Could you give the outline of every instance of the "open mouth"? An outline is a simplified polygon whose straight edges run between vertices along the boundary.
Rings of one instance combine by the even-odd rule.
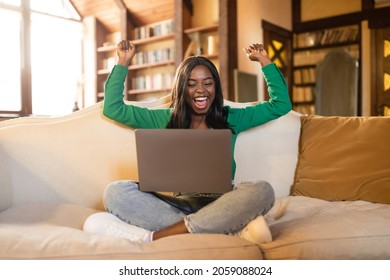
[[[202,109],[206,108],[207,104],[207,102],[209,98],[205,96],[201,96],[199,97],[195,97],[193,100],[195,105],[198,109]]]

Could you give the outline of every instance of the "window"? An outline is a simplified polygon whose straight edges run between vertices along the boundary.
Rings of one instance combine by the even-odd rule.
[[[33,0],[0,0],[0,38],[6,38],[0,46],[0,76],[2,80],[0,84],[0,113],[23,115],[62,115],[71,113],[76,100],[80,99],[79,92],[79,86],[82,76],[82,26],[79,16],[68,2],[64,0],[49,1]]]
[[[73,7],[68,0],[52,0],[48,1],[36,0],[30,0],[30,4],[31,10],[53,15],[64,18],[80,20],[80,17],[74,9]]]
[[[0,65],[0,75],[1,79],[0,86],[0,111],[21,111],[21,70],[20,72],[21,64],[21,40],[20,36],[21,32],[21,14],[15,11],[0,9],[0,34],[1,38],[5,38],[0,45],[0,61],[2,62]]]
[[[39,14],[32,14],[31,21],[31,45],[32,101],[32,113],[40,115],[63,115],[71,112],[78,92],[78,83],[81,77],[82,61],[81,53],[82,45],[82,30],[80,24],[70,21],[65,21],[58,18],[54,18]]]
[[[264,31],[263,36],[264,45],[272,61],[279,67],[287,82],[289,89],[290,93],[292,88],[291,78],[292,72],[291,68],[292,62],[291,57],[292,48],[291,31],[285,29],[264,20],[263,19],[262,26]],[[266,86],[264,86],[264,92],[267,92],[268,90]],[[268,100],[268,94],[265,94],[264,98]]]
[[[0,3],[2,3],[15,6],[21,6],[21,1],[23,0],[0,0]]]

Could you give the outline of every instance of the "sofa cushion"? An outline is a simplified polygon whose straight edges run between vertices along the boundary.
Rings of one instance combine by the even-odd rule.
[[[265,217],[273,237],[273,242],[260,244],[264,259],[309,259],[320,260],[325,259],[329,260],[354,259],[390,259],[390,205],[359,201],[333,202],[301,196],[292,196],[281,199],[277,199],[275,205]]]
[[[359,200],[382,203],[390,203],[390,118],[386,117],[337,117],[303,116],[301,120],[301,134],[299,146],[299,157],[292,191],[292,195],[300,195],[332,201],[341,201],[346,200],[350,201]]]
[[[13,207],[0,213],[0,259],[262,259],[262,254],[256,245],[238,237],[213,234],[186,234],[169,237],[145,244],[138,244],[123,238],[116,238],[82,232],[82,226],[86,218],[97,211],[82,206],[67,204],[42,203]]]

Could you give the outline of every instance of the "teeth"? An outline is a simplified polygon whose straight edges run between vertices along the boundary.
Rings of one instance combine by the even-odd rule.
[[[196,101],[203,101],[207,100],[207,97],[197,97],[193,99]]]

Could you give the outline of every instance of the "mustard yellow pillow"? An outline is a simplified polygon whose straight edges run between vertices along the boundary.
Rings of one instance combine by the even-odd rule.
[[[299,145],[299,156],[293,185],[291,191],[291,195],[300,195],[332,201],[347,201],[362,200],[379,203],[390,203],[390,117],[337,117],[301,116],[301,133]]]

